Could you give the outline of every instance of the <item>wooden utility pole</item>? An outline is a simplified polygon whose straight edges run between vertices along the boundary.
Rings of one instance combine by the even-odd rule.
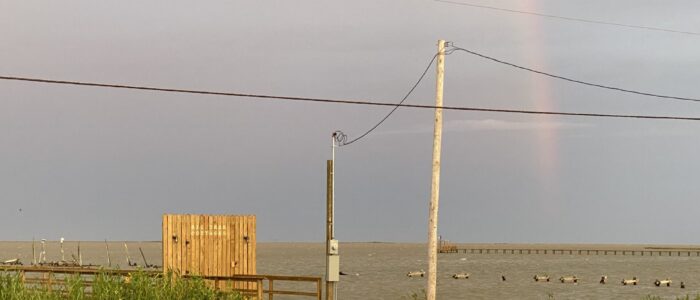
[[[432,174],[431,195],[429,210],[428,239],[428,277],[426,293],[427,300],[436,300],[437,265],[437,235],[438,219],[439,197],[440,169],[441,144],[442,132],[442,115],[443,97],[445,42],[445,40],[438,40],[438,49],[436,79],[436,100],[434,136],[433,149]]]
[[[336,251],[337,249],[337,243],[333,247],[334,239],[334,169],[334,160],[327,160],[327,199],[326,236],[326,296],[325,300],[333,300],[335,295],[336,283],[338,281],[339,269],[338,271],[339,259]]]

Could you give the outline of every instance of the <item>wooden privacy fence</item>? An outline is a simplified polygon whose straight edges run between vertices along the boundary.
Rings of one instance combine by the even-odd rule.
[[[183,275],[183,278],[198,277],[214,283],[217,288],[227,291],[234,290],[252,298],[262,300],[266,294],[268,300],[273,300],[275,295],[287,295],[309,297],[321,300],[322,294],[322,285],[320,277],[302,276],[255,275],[207,276]],[[7,266],[0,266],[0,273],[17,273],[22,282],[29,287],[60,291],[65,290],[70,276],[79,276],[84,285],[89,288],[93,285],[96,275],[103,274],[128,278],[132,272],[140,272],[152,276],[162,276],[163,272],[157,271],[113,270],[103,270],[82,268],[58,267]],[[274,282],[283,283],[287,285],[297,283],[303,283],[307,285],[305,289],[295,288],[274,289]],[[249,285],[245,288],[235,288],[236,284],[243,286],[243,282]]]
[[[162,223],[163,229],[162,249],[163,253],[163,271],[171,270],[182,275],[198,275],[204,277],[229,277],[235,275],[256,275],[256,217],[252,215],[235,216],[231,215],[220,215],[164,214]],[[256,289],[257,282],[248,282],[241,281],[233,283],[235,289]]]
[[[251,215],[244,216],[222,215],[181,215],[165,214],[163,218],[163,234],[162,245],[164,270],[172,270],[184,275],[221,276],[227,276],[243,274],[256,274],[256,217]]]

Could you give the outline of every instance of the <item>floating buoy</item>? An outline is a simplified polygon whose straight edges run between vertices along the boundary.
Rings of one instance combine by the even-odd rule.
[[[563,283],[576,283],[578,282],[578,278],[575,276],[563,276],[558,280]]]
[[[600,280],[599,283],[602,284],[606,284],[607,282],[608,277],[605,275],[603,275]]]
[[[623,279],[622,282],[623,285],[636,285],[640,282],[639,281],[636,277],[631,278],[633,279]]]
[[[22,265],[22,264],[19,259],[20,258],[14,258],[16,259],[11,259],[3,261],[1,264],[8,265]]]
[[[683,289],[685,289],[685,285],[684,282],[681,282],[680,284],[680,288]]]
[[[452,278],[457,279],[468,279],[470,275],[471,274],[467,273],[461,272],[463,273],[459,273],[452,275]]]
[[[419,277],[424,277],[425,273],[425,271],[421,270],[419,271],[415,271],[409,272],[408,271],[407,276],[413,278],[411,277],[416,277],[421,276]]]
[[[545,281],[548,282],[550,281],[550,276],[548,275],[536,275],[532,278],[536,281],[535,282]]]
[[[654,283],[657,287],[660,286],[664,285],[668,287],[670,287],[670,286],[672,282],[670,279],[666,278],[665,280],[661,280],[657,279]]]

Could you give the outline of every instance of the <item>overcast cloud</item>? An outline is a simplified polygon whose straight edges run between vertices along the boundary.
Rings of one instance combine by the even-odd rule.
[[[700,98],[700,36],[563,21],[459,6],[427,0],[291,1],[8,1],[0,0],[0,74],[7,75],[267,94],[399,102],[435,52],[438,39],[519,64],[588,81],[663,94]],[[185,95],[0,81],[0,221],[0,240],[59,239],[159,240],[162,213],[257,214],[259,241],[324,241],[325,160],[330,158],[330,133],[340,129],[353,138],[367,130],[390,108]],[[441,198],[440,235],[460,242],[700,243],[700,187],[698,183],[700,132],[699,122],[602,119],[578,117],[539,117],[491,113],[447,111],[445,117]],[[426,241],[432,143],[433,111],[401,108],[371,136],[337,151],[337,237],[342,241]],[[636,114],[700,116],[700,105],[617,93],[542,77],[456,52],[446,58],[445,104],[452,106]],[[472,1],[481,4],[582,18],[700,32],[700,4],[696,1]],[[407,102],[429,105],[434,101],[433,69]]]

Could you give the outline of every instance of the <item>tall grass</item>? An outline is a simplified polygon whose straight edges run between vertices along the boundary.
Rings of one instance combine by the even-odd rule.
[[[65,286],[58,290],[49,290],[45,288],[35,288],[24,286],[18,273],[0,275],[0,300],[51,300],[55,299],[90,300],[167,300],[190,300],[241,300],[245,299],[241,294],[233,292],[225,292],[217,291],[207,286],[206,282],[200,278],[190,278],[184,279],[171,273],[157,277],[140,272],[134,272],[128,279],[118,275],[112,275],[105,273],[100,273],[96,275],[90,288],[80,276],[67,277]]]

